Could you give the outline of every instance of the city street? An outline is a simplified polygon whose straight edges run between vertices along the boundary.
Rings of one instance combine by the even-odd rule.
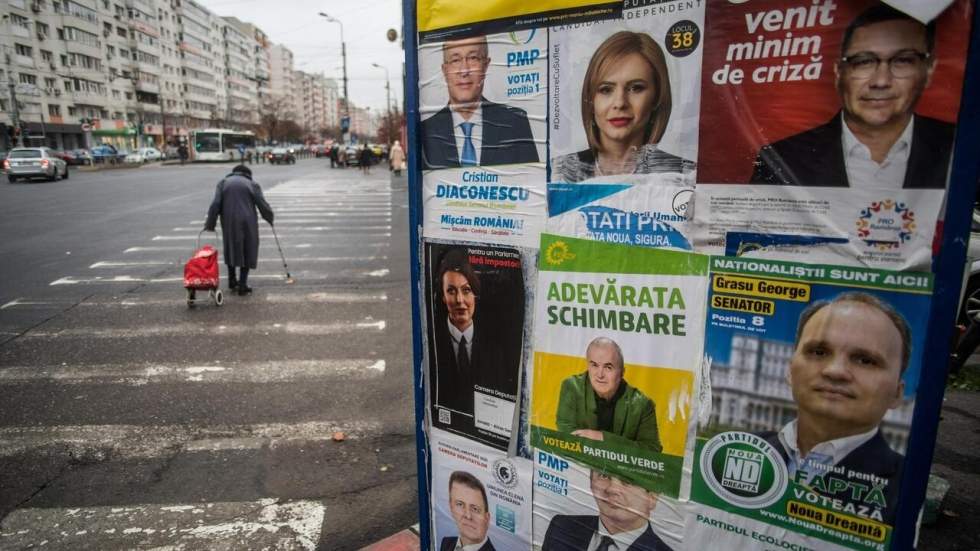
[[[68,181],[0,184],[0,281],[0,548],[22,548],[48,541],[64,549],[121,549],[126,548],[235,549],[240,548],[355,549],[417,522],[415,442],[411,363],[410,281],[405,184],[392,185],[383,164],[364,177],[358,169],[330,170],[327,159],[306,159],[289,166],[251,166],[276,214],[276,228],[294,283],[289,285],[270,227],[261,221],[259,267],[249,275],[253,296],[226,296],[221,308],[205,300],[189,309],[182,283],[183,264],[194,251],[215,186],[232,165],[145,166],[141,168],[72,173]],[[220,244],[220,233],[204,233],[201,241]]]

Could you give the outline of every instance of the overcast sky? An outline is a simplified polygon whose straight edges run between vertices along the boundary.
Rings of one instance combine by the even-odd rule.
[[[273,42],[283,44],[293,52],[296,69],[335,78],[342,95],[342,70],[340,26],[317,15],[322,11],[342,22],[347,49],[348,87],[351,101],[358,106],[369,106],[372,111],[385,108],[385,72],[370,65],[375,62],[389,70],[392,102],[401,105],[402,91],[401,79],[403,55],[400,45],[401,26],[401,0],[196,0],[220,16],[234,16],[251,23],[262,29]],[[385,32],[390,28],[399,32],[399,41],[389,43]]]

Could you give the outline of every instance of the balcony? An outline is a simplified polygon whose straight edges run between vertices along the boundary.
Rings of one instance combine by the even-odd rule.
[[[16,37],[25,38],[30,38],[30,29],[27,27],[15,24],[8,24],[4,26],[9,30],[10,34]]]
[[[23,67],[36,68],[35,62],[33,58],[34,57],[17,54],[16,53],[13,57],[16,64]]]

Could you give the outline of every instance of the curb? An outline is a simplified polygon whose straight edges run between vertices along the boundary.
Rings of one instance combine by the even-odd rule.
[[[418,524],[415,525],[368,546],[361,549],[361,551],[420,551],[420,541],[418,535]]]

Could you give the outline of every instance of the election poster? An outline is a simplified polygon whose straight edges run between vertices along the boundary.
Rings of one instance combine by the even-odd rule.
[[[692,405],[702,359],[708,257],[691,253],[615,244],[544,234],[541,241],[535,308],[534,346],[530,420],[532,445],[621,477],[648,490],[674,497],[678,495],[685,456],[689,457],[693,438]]]
[[[792,186],[754,186],[723,184],[697,184],[693,221],[689,226],[695,250],[706,253],[755,259],[784,260],[861,266],[896,270],[929,269],[938,219],[943,207],[942,190],[866,188],[850,189],[843,193],[818,187]]]
[[[567,184],[581,182],[608,184],[625,183],[653,185],[693,185],[697,158],[704,3],[675,0],[658,2],[627,2],[621,20],[552,26],[550,34],[549,114],[550,182]]]
[[[789,531],[793,542],[803,535],[809,549],[831,544],[853,549],[887,549],[894,522],[916,392],[923,369],[922,354],[934,280],[929,272],[898,272],[854,267],[712,257],[704,351],[710,362],[710,392],[700,395],[699,426],[690,499],[703,505],[687,535],[701,542],[726,542],[733,548],[748,546],[753,534],[781,538]]]
[[[525,330],[525,265],[533,257],[514,248],[468,243],[425,242],[425,282],[427,330],[428,393],[432,426],[459,434],[502,450],[508,450],[518,412],[518,400],[524,354]]]
[[[423,190],[425,218],[423,232],[424,237],[463,240],[536,248],[546,220],[545,172],[543,168],[526,165],[513,165],[506,167],[497,167],[493,170],[478,167],[429,171],[423,177]]]
[[[840,264],[899,270],[928,270],[936,224],[941,217],[963,80],[972,6],[967,0],[955,2],[928,25],[886,4],[868,0],[846,2],[783,0],[771,2],[718,2],[707,5],[711,31],[705,37],[702,79],[698,167],[693,227],[699,252],[765,259]]]
[[[687,212],[695,190],[690,186],[659,186],[620,184],[557,184],[548,184],[548,217],[546,231],[551,234],[569,236],[609,243],[692,251],[692,237],[689,233]]]
[[[501,165],[534,165],[545,162],[546,141],[547,53],[548,34],[546,29],[530,29],[522,31],[477,36],[423,44],[418,49],[419,75],[420,146],[423,170],[475,167],[496,173],[501,184],[509,186],[511,176],[530,178],[535,173],[529,169],[496,169]]]
[[[619,18],[622,13],[623,2],[606,0],[537,0],[531,3],[524,0],[496,0],[492,2],[474,2],[463,0],[418,0],[417,5],[419,38],[422,43],[506,31],[511,31],[605,18]]]
[[[509,456],[505,453],[436,429],[429,434],[433,463],[431,494],[433,549],[449,550],[462,548],[510,550],[531,549],[532,463],[527,459]]]
[[[588,550],[593,537],[599,538],[600,533],[611,538],[619,550],[633,549],[666,551],[695,548],[683,546],[683,539],[687,506],[676,500],[646,489],[599,469],[593,469],[569,459],[541,450],[534,450],[533,548],[548,550]]]

